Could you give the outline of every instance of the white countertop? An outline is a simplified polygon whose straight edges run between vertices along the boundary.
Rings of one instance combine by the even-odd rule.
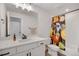
[[[6,40],[1,40],[0,43],[0,50],[12,47],[25,44],[28,44],[39,41],[46,40],[46,38],[37,37],[33,37],[30,39],[25,39],[22,41],[23,40],[19,41],[20,40],[15,41],[11,40],[7,40],[5,39]]]

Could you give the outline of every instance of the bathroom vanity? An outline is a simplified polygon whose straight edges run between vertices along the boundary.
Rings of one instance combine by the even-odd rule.
[[[1,30],[5,29],[4,30],[5,31],[1,31],[1,35],[3,35],[0,37],[5,37],[6,34],[6,38],[1,40],[0,41],[0,56],[45,56],[45,46],[48,44],[50,44],[49,40],[50,42],[50,40],[46,38],[36,37],[31,37],[26,39],[22,39],[22,34],[25,34],[27,36],[31,35],[35,35],[38,33],[34,32],[38,30],[34,30],[38,27],[36,25],[39,25],[37,24],[38,22],[36,15],[37,15],[37,14],[33,12],[30,13],[32,13],[31,16],[28,12],[28,15],[19,13],[20,12],[15,13],[17,12],[8,11],[8,9],[6,13],[7,13],[7,14],[5,18],[6,18],[5,23],[0,22],[1,23],[2,23],[1,27],[3,24],[6,25],[5,28],[6,29],[2,28],[1,29]],[[16,41],[13,41],[13,37],[14,33],[17,37],[16,36]],[[10,36],[12,36],[12,38],[8,39],[6,39]],[[2,20],[4,18],[3,16]],[[30,26],[30,30],[29,28]],[[30,32],[31,30],[31,34]],[[19,38],[20,36],[20,40]]]
[[[21,41],[15,41],[15,42],[11,40],[8,40],[0,41],[1,45],[0,43],[0,56],[45,56],[45,45],[50,44],[49,40],[45,38],[35,38],[31,39],[27,39],[23,41],[19,40]]]

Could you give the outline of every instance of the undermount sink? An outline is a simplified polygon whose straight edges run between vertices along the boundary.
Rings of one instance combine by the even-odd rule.
[[[22,39],[17,41],[21,42],[25,42],[31,40],[29,39]]]
[[[33,37],[29,37],[26,39],[21,39],[19,38],[15,41],[18,42],[26,42],[34,40],[34,39],[38,39],[39,38],[40,40],[40,37],[34,36]]]
[[[16,41],[14,41],[19,43],[22,42],[26,42],[30,40],[31,39],[18,39],[20,38],[16,39]]]

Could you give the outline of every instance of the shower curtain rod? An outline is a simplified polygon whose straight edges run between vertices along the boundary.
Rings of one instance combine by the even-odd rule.
[[[64,15],[75,11],[78,11],[79,9],[75,9],[75,10],[70,11],[62,14],[58,16]]]

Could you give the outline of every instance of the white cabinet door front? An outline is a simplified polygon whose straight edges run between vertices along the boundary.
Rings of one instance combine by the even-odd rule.
[[[31,56],[45,56],[45,46],[41,46],[37,47],[31,50]]]
[[[27,55],[23,52],[24,53],[19,53],[13,56],[25,56]]]
[[[14,55],[15,56],[28,56],[28,51],[23,51],[25,52],[21,52]]]

